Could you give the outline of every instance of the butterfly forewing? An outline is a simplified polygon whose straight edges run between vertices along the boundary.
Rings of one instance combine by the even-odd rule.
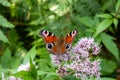
[[[78,32],[79,31],[75,30],[73,31],[68,34],[67,35],[65,38],[65,42],[71,44],[72,44],[72,42],[74,38],[78,33]]]
[[[41,30],[40,34],[41,34],[45,42],[48,43],[56,42],[58,39],[55,35],[50,32],[45,30]]]

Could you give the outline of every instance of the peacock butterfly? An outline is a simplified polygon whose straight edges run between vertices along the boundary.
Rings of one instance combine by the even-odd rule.
[[[61,55],[65,53],[71,49],[72,47],[72,45],[71,45],[74,38],[77,34],[79,32],[76,30],[72,31],[68,34],[67,35],[66,37],[62,38],[58,38],[57,36],[50,32],[46,30],[41,30],[40,33],[44,40],[45,41],[47,50],[53,54],[57,55]]]

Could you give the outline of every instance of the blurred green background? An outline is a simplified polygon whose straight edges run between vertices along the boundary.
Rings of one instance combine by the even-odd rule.
[[[77,29],[79,33],[77,37],[75,39],[73,43],[73,45],[82,37],[94,37],[96,42],[100,45],[101,49],[101,54],[100,52],[99,56],[102,60],[101,65],[101,79],[106,80],[116,80],[116,79],[120,80],[120,49],[120,0],[0,0],[0,73],[4,73],[5,77],[8,77],[11,73],[15,72],[15,71],[20,64],[23,63],[27,62],[28,58],[28,56],[32,55],[32,57],[39,67],[38,71],[41,71],[54,72],[55,70],[50,61],[49,53],[46,49],[43,40],[39,34],[39,31],[43,29],[47,30],[53,33],[59,37],[67,36],[66,35],[66,34],[75,29]],[[39,80],[58,80],[56,79],[50,79],[47,75],[47,78],[41,74],[39,76]],[[47,73],[50,74],[52,73]]]

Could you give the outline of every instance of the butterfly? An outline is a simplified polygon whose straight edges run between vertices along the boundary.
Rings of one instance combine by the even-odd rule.
[[[72,49],[72,42],[75,36],[77,35],[78,31],[76,30],[72,31],[68,34],[67,35],[66,37],[62,38],[57,37],[57,36],[50,32],[46,30],[41,30],[40,33],[41,37],[42,35],[44,42],[45,40],[47,50],[51,53],[57,55],[61,55]]]

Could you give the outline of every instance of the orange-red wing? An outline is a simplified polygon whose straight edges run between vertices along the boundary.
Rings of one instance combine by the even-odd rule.
[[[58,46],[55,46],[53,47],[51,52],[56,55],[58,54]]]
[[[56,42],[57,41],[57,37],[49,36],[45,37],[43,37],[46,43]]]
[[[66,49],[64,44],[61,48],[60,53],[63,54],[66,52]]]
[[[71,32],[65,37],[65,42],[71,44],[75,36],[76,36],[78,32],[79,31],[75,30]]]
[[[58,39],[55,35],[50,32],[45,30],[41,30],[40,34],[41,34],[43,38],[46,43],[56,42]]]

